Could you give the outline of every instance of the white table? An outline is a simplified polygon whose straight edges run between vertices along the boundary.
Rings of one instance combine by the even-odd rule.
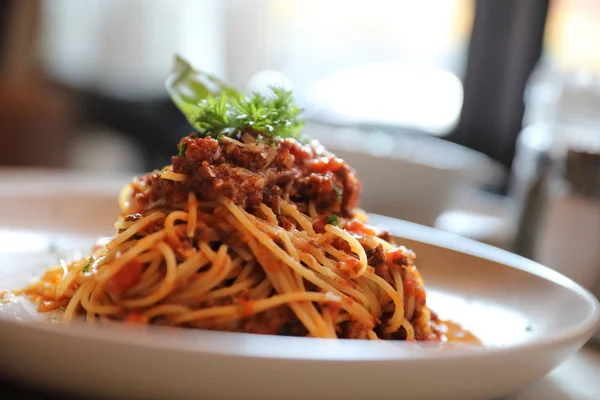
[[[600,400],[600,347],[591,347],[587,346],[544,378],[515,395],[507,397],[501,400]],[[15,386],[3,387],[0,383],[0,398],[8,400],[26,398],[34,400],[47,400],[47,396],[45,392]],[[62,397],[68,400],[77,400],[77,397]]]
[[[574,399],[581,400],[600,400],[600,347],[586,346],[571,358],[562,364],[544,378],[517,394],[504,399],[506,400],[570,400]]]

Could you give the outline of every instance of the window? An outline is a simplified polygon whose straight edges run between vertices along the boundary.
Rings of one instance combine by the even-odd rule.
[[[462,85],[460,79],[464,72],[474,10],[474,2],[458,0],[397,1],[377,0],[288,0],[256,0],[243,5],[238,2],[229,2],[231,17],[228,30],[229,56],[227,63],[230,77],[235,84],[244,84],[262,69],[281,71],[294,83],[297,97],[308,106],[317,105],[315,118],[333,117],[335,121],[343,123],[373,123],[422,129],[439,134],[448,133],[457,121],[462,103]]]
[[[586,69],[591,71],[600,72],[600,48],[597,44],[597,39],[600,35],[600,2],[593,0],[554,0],[550,6],[546,28],[544,47],[545,55],[549,60],[564,69]]]
[[[78,0],[44,0],[44,14],[40,39],[42,58],[54,75],[88,91],[108,92],[112,96],[141,101],[160,98],[166,101],[163,82],[172,64],[170,53],[178,52],[201,68],[225,77],[235,85],[243,88],[285,77],[295,84],[296,95],[313,120],[334,124],[355,125],[438,135],[482,152],[510,167],[516,136],[521,129],[523,89],[540,52],[548,0],[394,0],[183,0],[175,2],[167,0],[89,0],[83,7]],[[584,31],[583,36],[593,37],[598,27],[589,10],[598,8],[594,1],[557,1],[550,16],[546,49],[549,54],[567,61],[576,52],[599,64],[592,41],[578,42],[572,31]],[[134,124],[120,123],[116,130],[124,131]],[[572,23],[576,14],[585,19],[583,23]],[[152,108],[152,115],[165,115],[157,111]],[[156,132],[156,138],[169,134]],[[121,106],[110,109],[119,112]]]

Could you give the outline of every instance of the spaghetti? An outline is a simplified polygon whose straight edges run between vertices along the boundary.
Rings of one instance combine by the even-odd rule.
[[[40,302],[39,311],[64,310],[63,318],[67,323],[82,314],[89,323],[114,320],[240,332],[333,338],[429,340],[445,339],[439,320],[427,307],[423,282],[414,264],[415,255],[405,248],[394,244],[389,234],[377,231],[365,224],[364,214],[357,208],[360,185],[350,167],[315,143],[303,145],[292,139],[276,139],[269,144],[245,132],[239,139],[190,136],[180,142],[181,153],[168,167],[133,180],[118,197],[122,213],[115,225],[117,233],[108,243],[96,246],[91,256],[47,271],[40,281],[20,291]]]

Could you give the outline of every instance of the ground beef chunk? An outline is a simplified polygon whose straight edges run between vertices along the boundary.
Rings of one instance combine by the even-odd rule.
[[[181,139],[180,148],[184,150],[185,158],[191,163],[201,163],[204,161],[212,162],[218,158],[220,154],[220,150],[219,143],[208,136],[207,138],[193,139],[187,138]]]
[[[161,171],[156,170],[142,177],[136,178],[132,181],[131,186],[133,193],[130,211],[142,213],[153,209],[165,207],[167,205],[175,208],[182,207],[185,203],[187,199],[187,193],[183,184],[160,178]]]
[[[347,339],[367,339],[367,329],[361,323],[353,320],[349,320],[351,321],[346,321],[340,324],[341,332],[339,337]]]
[[[219,143],[223,153],[223,159],[235,166],[246,168],[251,171],[257,172],[265,169],[265,168],[269,163],[273,156],[273,151],[270,147],[259,144],[256,143],[248,146],[244,146],[231,142],[226,141]]]
[[[187,183],[189,189],[194,190],[199,198],[209,200],[215,200],[221,197],[225,197],[244,207],[258,205],[262,200],[262,194],[266,181],[264,177],[241,167],[233,167],[228,164],[224,164],[212,165],[205,161],[202,165],[195,170],[195,174],[190,175]]]
[[[323,209],[332,208],[332,205],[336,204],[338,195],[335,190],[336,185],[334,175],[330,172],[322,175],[314,173],[301,178],[296,182],[295,187],[296,193],[293,199],[297,199],[301,201],[304,199],[311,199],[315,201],[317,209]]]
[[[394,244],[395,244],[394,240],[390,232],[386,230],[383,231],[377,234],[377,238],[378,237],[383,240],[384,240],[389,243]]]
[[[290,217],[282,215],[281,214],[278,218],[279,226],[288,231],[296,227],[296,223],[294,219]]]
[[[176,182],[161,178],[161,171],[155,171],[134,181],[132,185],[134,209],[140,212],[167,206],[178,206],[185,203],[189,192],[194,191],[198,199],[209,201],[224,197],[245,208],[251,209],[263,202],[273,208],[278,207],[280,199],[294,201],[300,210],[306,210],[312,200],[320,214],[327,215],[335,213],[343,217],[352,217],[354,209],[357,205],[361,186],[352,169],[342,160],[327,152],[317,144],[302,145],[293,139],[277,139],[272,143],[253,142],[244,143],[228,138],[217,140],[209,137],[201,138],[190,136],[180,142],[180,155],[173,157],[171,168],[173,172],[186,175],[186,181]]]
[[[316,204],[317,209],[321,212],[325,210],[337,212],[344,217],[352,217],[352,211],[358,204],[358,198],[360,191],[360,184],[357,179],[353,170],[342,160],[331,154],[304,162],[302,168],[303,176],[295,181],[294,187],[295,191],[293,193],[297,199],[312,199]]]
[[[369,265],[377,269],[382,267],[386,265],[386,259],[385,252],[382,245],[380,244],[373,250],[369,251],[368,260],[368,265]]]
[[[130,214],[125,217],[125,221],[128,222],[134,222],[139,220],[143,218],[143,217],[141,214],[137,213],[133,214]]]

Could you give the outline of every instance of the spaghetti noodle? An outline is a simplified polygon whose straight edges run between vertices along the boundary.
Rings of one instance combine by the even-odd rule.
[[[63,318],[67,323],[82,314],[89,323],[112,320],[228,331],[332,338],[438,340],[445,338],[438,319],[427,307],[423,282],[414,264],[415,255],[405,248],[394,244],[389,235],[365,225],[365,215],[357,208],[360,185],[350,167],[315,143],[304,146],[292,139],[276,139],[271,143],[263,143],[246,131],[239,139],[190,136],[180,142],[181,155],[174,157],[172,165],[132,181],[118,197],[122,213],[115,225],[117,233],[107,244],[96,246],[91,256],[47,271],[40,281],[20,291],[40,302],[39,311],[64,310]]]

